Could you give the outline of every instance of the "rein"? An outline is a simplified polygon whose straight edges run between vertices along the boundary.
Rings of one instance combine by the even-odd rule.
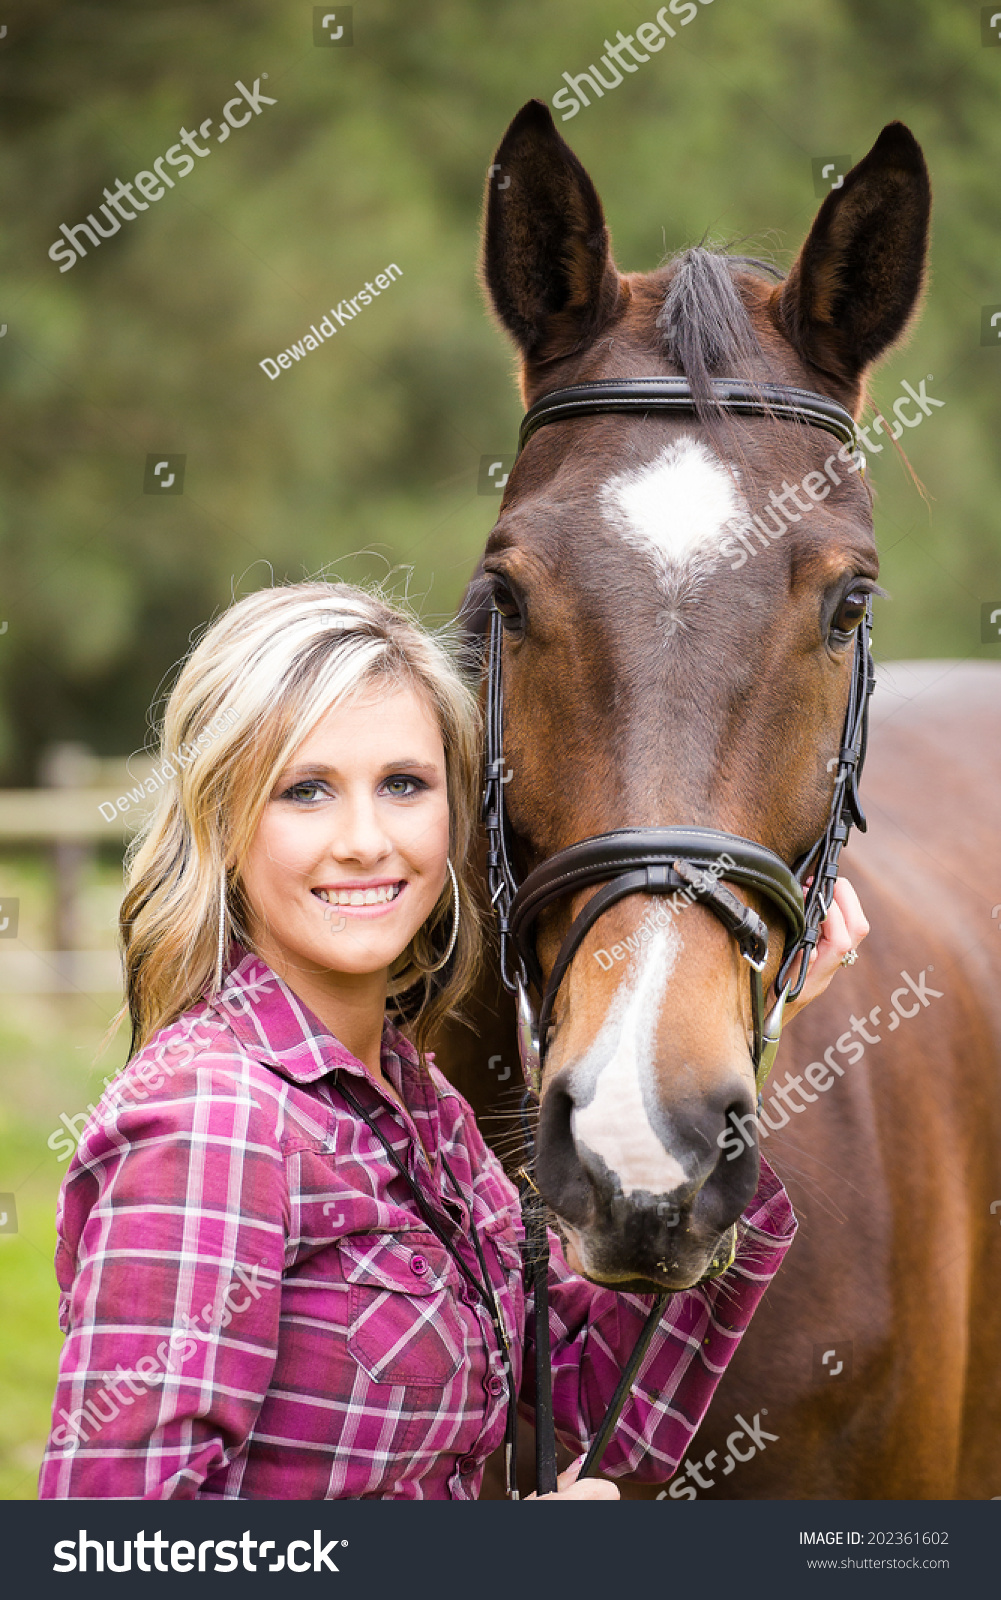
[[[840,854],[853,825],[867,829],[857,790],[866,754],[869,698],[875,685],[871,648],[872,597],[855,637],[852,675],[828,821],[822,836],[793,867],[763,844],[717,830],[688,827],[626,828],[576,842],[540,864],[519,884],[511,864],[504,796],[503,699],[503,621],[495,606],[490,612],[486,685],[486,740],[483,802],[490,898],[498,920],[501,981],[516,996],[519,1052],[526,1085],[525,1107],[539,1098],[555,1003],[563,978],[587,933],[608,908],[630,894],[684,893],[718,917],[749,966],[752,1024],[751,1058],[759,1097],[777,1054],[786,1002],[800,993],[837,881]],[[518,455],[540,427],[586,414],[698,413],[693,393],[685,377],[652,377],[576,384],[545,395],[527,411],[520,428]],[[557,1489],[548,1330],[548,1241],[544,1203],[529,1173],[535,1145],[525,1116],[528,1162],[520,1175],[529,1271],[534,1282],[537,1362],[537,1485],[540,1495]],[[728,413],[802,422],[829,432],[851,448],[858,472],[866,471],[854,418],[837,401],[797,387],[716,379],[711,384],[715,404]],[[585,1460],[580,1477],[596,1472],[669,1297],[659,1294]],[[570,925],[547,979],[534,947],[537,922],[545,908],[595,883],[603,883]],[[785,923],[786,937],[775,984],[776,1000],[766,1016],[763,976],[769,953],[769,932],[765,921],[726,886],[729,882],[764,895]],[[732,1264],[736,1248],[735,1225],[727,1245],[700,1282],[719,1275]],[[540,998],[537,1011],[528,992],[534,987]]]

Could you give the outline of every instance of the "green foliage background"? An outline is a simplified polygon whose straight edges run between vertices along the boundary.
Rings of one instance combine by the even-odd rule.
[[[3,231],[0,253],[0,383],[4,413],[0,517],[0,785],[32,783],[42,745],[80,739],[104,755],[126,755],[145,743],[148,707],[194,632],[235,593],[330,566],[347,578],[402,565],[427,617],[453,611],[495,513],[495,500],[476,494],[480,455],[512,451],[519,417],[511,351],[486,314],[476,279],[483,176],[507,121],[529,96],[546,99],[603,53],[603,40],[654,18],[655,0],[357,0],[351,49],[314,48],[311,6],[283,0],[10,0],[0,47]],[[907,120],[925,147],[936,190],[932,276],[922,323],[876,377],[874,399],[888,409],[905,378],[947,402],[903,441],[933,500],[926,507],[891,448],[872,459],[885,582],[894,599],[877,610],[877,655],[994,655],[980,640],[980,604],[1001,599],[996,428],[1001,352],[980,346],[981,307],[1001,304],[1001,49],[981,47],[981,6],[950,0],[702,0],[697,18],[619,87],[561,126],[602,192],[620,267],[643,270],[708,233],[789,264],[816,210],[811,158],[864,153],[887,120]],[[51,1262],[55,1195],[63,1172],[46,1138],[97,1096],[124,1049],[95,1057],[112,998],[5,996],[0,1028],[0,1191],[17,1193],[20,1234],[0,1238],[0,1498],[31,1497],[48,1421],[59,1343]],[[277,103],[231,136],[161,200],[63,275],[46,254],[61,224],[81,221],[119,177],[128,181],[234,95],[257,78]],[[258,366],[391,261],[404,277],[329,343],[271,383]],[[0,891],[22,896],[22,942],[46,949],[45,906],[52,892],[36,854],[0,857]],[[111,945],[119,873],[105,861],[89,888],[89,942]],[[185,493],[158,500],[141,492],[147,452],[187,454]]]
[[[345,576],[404,562],[429,615],[453,609],[493,516],[494,502],[475,493],[480,454],[512,448],[518,415],[509,347],[486,315],[477,283],[478,220],[485,167],[508,119],[528,96],[548,98],[603,52],[602,40],[656,15],[644,0],[358,0],[352,49],[314,48],[311,6],[268,0],[181,4],[30,0],[0,46],[5,192],[0,380],[6,407],[1,543],[4,637],[0,654],[0,780],[31,782],[40,743],[80,737],[102,753],[123,754],[143,743],[149,701],[191,634],[232,593],[334,562]],[[816,209],[810,157],[830,151],[861,157],[885,121],[901,116],[924,143],[937,189],[933,276],[921,327],[879,375],[874,396],[889,406],[905,376],[948,402],[904,442],[934,501],[931,516],[890,449],[873,462],[891,607],[882,607],[877,634],[881,654],[960,655],[979,652],[979,603],[1000,591],[993,426],[1001,353],[979,347],[980,306],[1000,300],[1001,49],[981,48],[979,6],[945,0],[715,0],[618,88],[561,126],[594,176],[606,204],[620,266],[642,270],[700,236],[747,240],[787,265]],[[81,221],[119,176],[128,180],[234,94],[262,74],[277,103],[219,145],[177,187],[64,275],[46,255],[60,224]],[[319,351],[272,383],[257,366],[392,260],[404,278]],[[141,492],[146,453],[187,453],[185,494],[157,501]]]

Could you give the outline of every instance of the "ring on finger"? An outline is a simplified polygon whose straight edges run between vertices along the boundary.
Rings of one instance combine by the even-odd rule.
[[[853,948],[847,952],[841,959],[840,965],[844,967],[849,967],[855,964],[858,959],[858,950]]]

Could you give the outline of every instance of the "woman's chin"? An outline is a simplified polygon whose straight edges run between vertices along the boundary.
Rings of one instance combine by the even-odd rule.
[[[301,939],[288,943],[272,939],[269,948],[262,943],[259,948],[264,959],[283,977],[286,973],[293,984],[295,975],[305,978],[321,979],[334,974],[348,980],[361,980],[379,974],[386,974],[396,957],[395,952],[389,955],[366,942],[365,946],[338,950],[331,947],[335,941]]]

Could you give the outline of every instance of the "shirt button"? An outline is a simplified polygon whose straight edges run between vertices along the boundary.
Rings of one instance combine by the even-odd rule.
[[[479,1298],[476,1292],[470,1284],[464,1284],[462,1291],[462,1300],[468,1306],[472,1306],[477,1304]]]
[[[465,1475],[471,1474],[478,1470],[479,1462],[475,1456],[469,1455],[460,1459],[458,1466],[460,1474]]]
[[[412,1272],[418,1276],[424,1276],[428,1271],[428,1261],[424,1256],[417,1254],[412,1256],[410,1264]]]
[[[489,1377],[487,1385],[488,1391],[492,1396],[499,1396],[505,1391],[506,1387],[505,1380],[497,1374],[494,1374]]]

